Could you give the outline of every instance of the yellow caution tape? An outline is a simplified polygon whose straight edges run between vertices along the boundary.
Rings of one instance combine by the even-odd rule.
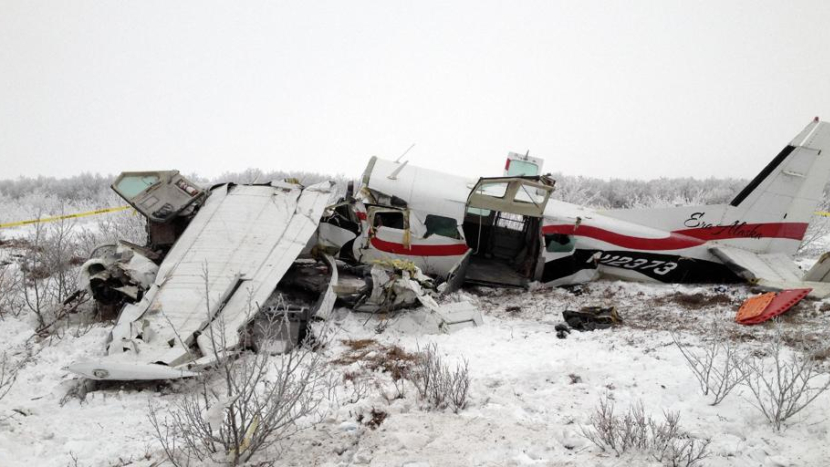
[[[130,206],[119,206],[121,207],[107,208],[82,213],[78,213],[44,218],[31,220],[11,222],[10,223],[0,224],[0,228],[5,228],[14,227],[38,223],[49,222],[67,219],[84,217],[108,213],[122,211],[131,208]]]
[[[830,212],[826,211],[815,211],[814,214],[826,217],[830,217]]]

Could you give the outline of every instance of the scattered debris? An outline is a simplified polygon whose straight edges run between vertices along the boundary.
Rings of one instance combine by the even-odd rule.
[[[118,242],[117,244],[100,246],[93,251],[91,258],[81,266],[81,281],[93,297],[105,316],[115,316],[125,303],[134,303],[140,300],[152,285],[160,268],[148,257],[154,253],[127,242]]]
[[[749,325],[754,324],[759,324],[778,316],[786,312],[810,293],[812,289],[793,289],[784,291],[777,293],[771,292],[767,293],[747,299],[740,307],[736,316],[735,321],[741,324]]]
[[[315,231],[332,194],[332,183],[326,182],[306,188],[295,184],[273,182],[266,185],[238,185],[228,184],[216,186],[162,261],[152,285],[136,302],[125,305],[113,330],[107,356],[97,361],[73,364],[69,370],[91,379],[168,379],[195,375],[202,368],[228,356],[241,342],[240,333],[257,314],[259,304],[265,304]],[[334,307],[334,294],[330,289],[320,300],[320,306]],[[154,211],[153,216],[176,220],[175,215]],[[179,200],[186,207],[174,206],[174,212],[184,212],[191,201]],[[150,202],[151,198],[143,191],[134,197]],[[146,191],[161,185],[153,184]]]
[[[566,310],[562,312],[564,319],[570,328],[580,331],[590,331],[598,329],[605,329],[623,322],[615,307],[588,306],[582,308],[578,311]]]

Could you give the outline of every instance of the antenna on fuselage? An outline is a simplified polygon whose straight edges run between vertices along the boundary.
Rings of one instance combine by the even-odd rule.
[[[405,161],[388,176],[387,178],[391,180],[396,180],[398,175],[408,163],[410,161],[406,160],[408,161]]]
[[[412,145],[398,157],[395,161],[395,163],[399,163],[402,158],[416,145],[416,143],[412,143]]]

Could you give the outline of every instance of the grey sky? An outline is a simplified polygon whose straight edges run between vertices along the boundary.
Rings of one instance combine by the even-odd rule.
[[[39,174],[62,176],[86,171],[112,173],[124,170],[174,168],[207,176],[248,168],[302,170],[359,175],[370,155],[394,158],[416,142],[408,157],[416,164],[469,175],[498,173],[509,149],[545,158],[547,170],[604,177],[651,178],[662,176],[753,176],[816,114],[830,120],[830,1],[593,2],[368,2],[60,1],[0,0],[0,179]]]

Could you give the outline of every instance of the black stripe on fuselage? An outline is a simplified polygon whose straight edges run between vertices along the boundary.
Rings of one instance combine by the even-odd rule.
[[[597,253],[601,253],[597,264],[606,268],[615,268],[637,272],[657,281],[668,283],[733,283],[743,281],[723,263],[671,255],[626,251],[611,251],[585,250],[579,249],[574,253],[573,257],[563,258],[545,263],[542,281],[547,282],[572,274],[582,269],[593,269],[597,266],[588,260]]]
[[[731,202],[731,205],[736,207],[750,195],[795,149],[795,146],[788,145],[736,196]]]
[[[596,261],[592,259],[596,251],[584,250],[576,250],[572,255],[545,262],[541,282],[546,283],[559,279],[585,269],[597,269]]]

